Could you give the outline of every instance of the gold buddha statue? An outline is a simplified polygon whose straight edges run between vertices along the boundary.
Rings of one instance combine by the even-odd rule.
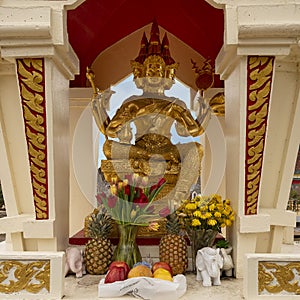
[[[191,186],[196,183],[199,176],[203,154],[202,146],[196,142],[181,143],[173,144],[172,139],[171,128],[174,124],[177,134],[183,137],[189,136],[196,137],[202,134],[204,130],[199,120],[209,119],[209,108],[205,114],[194,118],[183,101],[174,97],[168,97],[163,93],[172,87],[178,65],[170,55],[169,42],[166,33],[161,43],[158,25],[153,21],[149,42],[144,32],[139,54],[135,60],[131,61],[135,85],[143,91],[142,95],[135,95],[125,99],[111,120],[105,108],[112,94],[110,90],[101,92],[95,87],[93,71],[87,69],[87,76],[94,90],[94,96],[92,100],[92,109],[96,123],[106,139],[103,146],[103,151],[107,159],[101,161],[101,170],[106,180],[109,181],[116,176],[123,180],[125,174],[134,173],[149,177],[150,181],[157,182],[158,178],[164,177],[168,184],[163,190],[161,196],[164,206],[166,200],[172,209],[176,208],[182,200],[189,196]],[[132,132],[135,126],[135,134]]]

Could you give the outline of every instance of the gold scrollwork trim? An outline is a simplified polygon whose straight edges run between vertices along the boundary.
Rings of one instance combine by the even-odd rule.
[[[47,158],[46,115],[45,92],[44,67],[44,59],[17,59],[17,67],[20,92],[22,102],[23,114],[28,151],[30,166],[31,178],[33,190],[33,197],[35,206],[36,216],[37,219],[48,219],[48,193],[47,170]]]
[[[13,260],[9,260],[7,261],[0,261],[0,293],[10,294],[19,292],[24,291],[31,293],[36,294],[40,292],[45,288],[49,293],[50,289],[50,260],[24,262]]]
[[[259,184],[261,176],[266,131],[271,90],[271,86],[273,74],[274,57],[264,57],[254,56],[248,58],[248,81],[247,92],[248,96],[247,103],[246,150],[245,171],[245,215],[251,215],[257,213],[259,190]]]
[[[258,288],[259,294],[267,293],[272,294],[278,294],[282,292],[287,292],[290,294],[300,295],[300,287],[299,283],[300,269],[300,264],[299,260],[294,262],[259,262],[258,267]]]

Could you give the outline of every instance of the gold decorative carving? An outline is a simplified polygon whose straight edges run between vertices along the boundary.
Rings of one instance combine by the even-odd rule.
[[[19,292],[24,291],[31,293],[36,294],[40,292],[45,288],[49,293],[50,289],[50,260],[24,262],[12,260],[10,261],[0,261],[0,293],[10,294]]]
[[[258,291],[260,295],[266,292],[272,294],[278,294],[282,292],[286,292],[290,294],[299,295],[300,293],[300,286],[299,282],[300,270],[300,261],[294,262],[259,262],[258,267]]]
[[[219,92],[221,93],[218,93],[210,99],[209,104],[209,105],[211,109],[213,114],[217,116],[224,116],[225,114],[225,97],[223,92]]]
[[[45,91],[44,66],[44,59],[17,59],[17,68],[19,83],[20,93],[22,101],[23,114],[28,151],[33,192],[33,197],[35,206],[36,216],[37,219],[48,219],[49,215],[48,210],[48,194],[47,171],[47,159],[46,116]]]
[[[274,57],[248,57],[248,81],[247,92],[248,96],[247,103],[247,120],[246,135],[245,186],[245,215],[251,215],[257,213],[259,190],[259,184],[261,176],[265,138],[268,116],[268,108],[270,100],[272,78],[273,76],[273,71]]]

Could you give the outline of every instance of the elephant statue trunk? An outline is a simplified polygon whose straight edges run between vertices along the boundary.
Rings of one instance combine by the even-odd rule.
[[[205,247],[197,251],[196,261],[196,265],[197,273],[196,280],[203,280],[203,286],[221,285],[220,277],[221,273],[220,269],[221,270],[223,266],[223,259],[220,253],[220,248],[215,249],[210,247]]]

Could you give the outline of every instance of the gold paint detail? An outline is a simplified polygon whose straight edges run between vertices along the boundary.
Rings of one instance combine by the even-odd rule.
[[[272,79],[273,73],[274,57],[262,57],[256,56],[248,58],[248,76],[247,93],[248,97],[247,102],[246,149],[245,170],[245,214],[250,215],[257,214],[258,200],[260,183],[263,161],[263,155],[265,143],[265,139],[268,117],[268,109],[270,101]]]
[[[19,86],[22,103],[25,132],[29,157],[30,169],[33,192],[33,197],[35,206],[36,218],[39,219],[49,219],[48,208],[48,193],[47,170],[47,157],[46,114],[45,91],[44,60],[42,59],[17,59],[17,69],[19,82]]]
[[[0,262],[0,293],[10,294],[25,291],[29,293],[35,294],[40,293],[44,288],[49,294],[50,290],[50,260],[30,261],[4,260]]]
[[[218,93],[209,100],[209,105],[212,111],[212,115],[213,114],[217,116],[224,116],[225,114],[225,97],[224,92],[219,92],[221,93]]]
[[[300,295],[300,286],[299,282],[300,270],[300,261],[293,262],[258,262],[258,291],[259,295],[274,294],[278,294],[287,295],[286,292],[290,295]]]

